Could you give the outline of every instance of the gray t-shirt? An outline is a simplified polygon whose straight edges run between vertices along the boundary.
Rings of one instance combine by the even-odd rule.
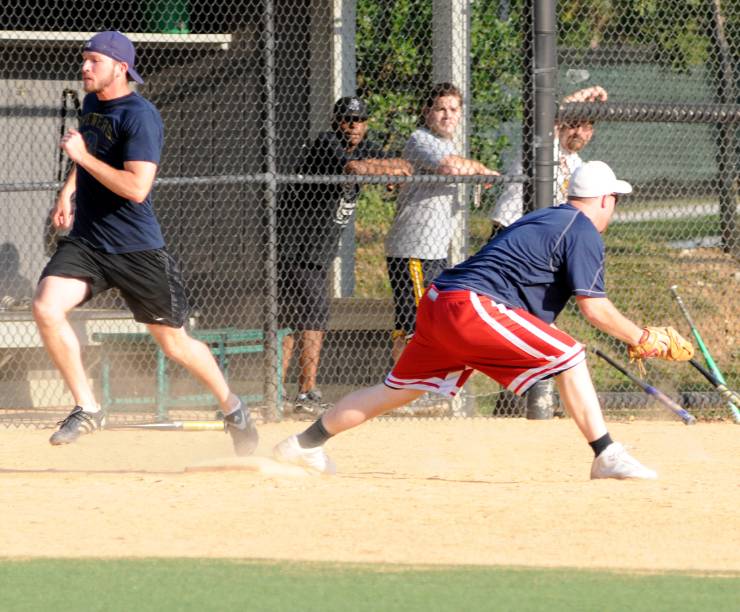
[[[387,257],[430,259],[443,259],[447,257],[454,228],[454,216],[457,211],[457,185],[448,183],[407,183],[402,185],[399,191],[396,216],[385,242],[386,253]],[[414,175],[436,174],[441,161],[447,156],[457,154],[452,140],[436,136],[425,128],[419,128],[411,135],[404,148],[403,156],[413,167]]]

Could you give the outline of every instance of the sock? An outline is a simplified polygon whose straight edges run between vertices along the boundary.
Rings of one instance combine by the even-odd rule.
[[[608,432],[601,437],[589,443],[594,452],[595,456],[598,457],[613,441]]]
[[[334,434],[330,434],[324,427],[321,418],[319,418],[303,432],[297,436],[299,444],[302,448],[314,448],[323,445]]]
[[[89,405],[84,406],[80,404],[78,404],[83,410],[85,412],[90,413],[94,413],[92,414],[99,412],[101,409],[99,405],[95,404],[92,405],[92,407]]]
[[[229,409],[224,411],[224,416],[227,416],[235,412],[242,407],[242,403],[238,396],[232,393],[231,393],[228,400]]]

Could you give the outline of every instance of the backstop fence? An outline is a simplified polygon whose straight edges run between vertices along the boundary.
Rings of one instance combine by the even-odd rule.
[[[158,107],[165,126],[165,147],[152,198],[170,253],[181,263],[192,308],[188,326],[211,347],[234,389],[273,419],[330,404],[349,389],[381,381],[413,327],[414,301],[440,268],[457,263],[527,211],[563,201],[570,172],[585,160],[604,160],[635,187],[633,195],[621,201],[606,236],[608,296],[639,324],[670,324],[691,335],[671,287],[680,295],[730,387],[740,386],[738,358],[738,164],[740,7],[726,0],[669,1],[657,3],[521,0],[234,0],[215,4],[192,0],[122,0],[94,5],[73,0],[7,0],[0,9],[0,131],[4,143],[0,171],[0,417],[7,424],[49,424],[75,402],[42,345],[30,306],[36,282],[63,232],[53,229],[48,215],[72,165],[58,146],[63,133],[77,127],[85,94],[80,76],[83,43],[96,31],[119,29],[133,41],[144,83],[134,88]],[[179,367],[169,362],[132,317],[117,289],[95,297],[70,313],[91,385],[113,418],[162,419],[217,409],[210,397]],[[422,398],[402,415],[523,415],[527,405],[478,373],[455,401]],[[648,363],[648,378],[697,415],[729,418],[727,405],[688,364]],[[591,370],[607,413],[644,412],[650,400],[619,373],[592,357]],[[572,302],[557,323],[575,337],[626,362],[623,345],[587,325]]]

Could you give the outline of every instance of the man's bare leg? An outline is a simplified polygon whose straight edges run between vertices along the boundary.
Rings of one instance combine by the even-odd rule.
[[[316,381],[324,335],[324,332],[320,330],[304,330],[301,334],[301,348],[299,358],[299,392],[303,393],[311,390],[316,387]]]
[[[152,324],[146,326],[168,358],[183,366],[211,391],[218,401],[226,414],[233,409],[232,395],[228,385],[217,363],[208,346],[202,342],[188,335],[184,328],[175,328],[164,325]]]
[[[350,393],[342,398],[330,409],[322,415],[321,420],[327,432],[332,436],[360,425],[366,421],[409,403],[416,399],[426,392],[414,389],[393,389],[383,384],[379,384],[372,387],[361,389]]]
[[[75,405],[69,415],[59,423],[59,427],[48,440],[53,446],[73,443],[80,435],[92,433],[104,426],[105,418],[95,398],[82,362],[80,343],[67,318],[67,313],[86,299],[91,291],[86,280],[53,276],[47,276],[39,284],[33,302],[33,313],[38,329],[47,352],[65,381],[73,396]]]
[[[596,392],[592,382],[586,360],[563,372],[555,378],[561,398],[569,415],[573,418],[577,426],[592,448],[595,455],[591,470],[591,479],[610,478],[621,478],[656,479],[658,474],[642,465],[627,452],[621,444],[612,441],[607,429]]]
[[[256,428],[241,400],[232,392],[209,347],[202,342],[188,335],[184,328],[175,328],[164,325],[151,324],[147,327],[168,358],[184,367],[212,392],[222,407],[226,429],[231,435],[236,454],[242,456],[251,455],[257,447],[259,438]]]
[[[423,395],[424,391],[408,389],[396,390],[381,384],[369,388],[358,390],[347,395],[298,436],[291,436],[281,442],[274,448],[273,453],[278,460],[303,466],[321,473],[331,474],[337,471],[334,462],[323,452],[323,445],[331,436],[359,425],[370,419],[406,404]]]
[[[283,378],[282,382],[284,386],[295,346],[295,339],[293,334],[284,336],[282,348],[282,368]]]
[[[33,300],[33,314],[41,337],[47,352],[66,383],[77,405],[90,412],[98,411],[99,407],[88,379],[82,362],[80,342],[67,318],[67,313],[84,301],[91,291],[87,282],[80,279],[49,276],[40,281]]]
[[[575,422],[577,426],[587,441],[591,442],[605,435],[607,431],[597,394],[593,385],[586,361],[585,360],[577,365],[557,375],[555,379],[561,399],[567,412]]]

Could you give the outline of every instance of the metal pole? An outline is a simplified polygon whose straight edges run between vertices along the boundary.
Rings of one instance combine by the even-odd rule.
[[[283,382],[277,374],[283,370],[278,363],[277,330],[277,227],[276,210],[277,202],[276,131],[275,58],[275,29],[273,0],[264,0],[264,10],[263,25],[264,29],[263,74],[265,94],[264,125],[265,141],[264,145],[265,159],[264,170],[266,175],[265,192],[266,245],[265,252],[265,310],[264,333],[264,363],[265,367],[264,390],[265,405],[263,416],[267,421],[278,420],[282,414],[282,407],[278,401],[280,395],[279,390]]]
[[[523,47],[522,51],[523,63],[522,94],[523,112],[522,135],[522,174],[529,178],[523,185],[523,210],[527,212],[534,210],[533,166],[534,154],[534,127],[535,117],[533,87],[534,54],[533,45],[533,22],[534,0],[525,0],[522,13]]]
[[[470,107],[472,100],[471,89],[470,56],[471,8],[469,2],[451,2],[447,0],[432,0],[432,79],[435,83],[450,82],[456,85],[463,94],[463,111],[454,141],[457,150],[464,156],[469,156]],[[467,203],[472,190],[469,186],[463,184],[456,187],[455,231],[451,241],[449,253],[449,261],[452,266],[467,258],[469,216]]]
[[[736,128],[735,124],[717,123],[717,169],[719,196],[720,224],[721,241],[724,253],[740,254],[740,239],[737,226],[737,169],[735,161],[736,155]],[[716,86],[716,99],[718,103],[733,104],[735,99],[734,74],[729,47],[724,27],[724,19],[720,0],[710,0],[712,15],[711,39],[715,48],[717,67],[715,74]]]
[[[534,107],[535,111],[534,122],[535,139],[534,144],[535,170],[534,175],[535,199],[535,208],[544,208],[552,205],[554,197],[554,126],[557,108],[556,97],[557,60],[556,51],[556,18],[555,3],[550,0],[536,0],[534,10]]]
[[[535,208],[544,208],[552,205],[554,197],[554,127],[557,106],[555,96],[555,89],[557,73],[556,38],[556,16],[555,3],[551,0],[535,0],[533,20],[534,26],[534,200]],[[554,391],[552,379],[534,384],[527,393],[527,406],[526,415],[528,419],[545,419],[552,418],[554,411]]]

